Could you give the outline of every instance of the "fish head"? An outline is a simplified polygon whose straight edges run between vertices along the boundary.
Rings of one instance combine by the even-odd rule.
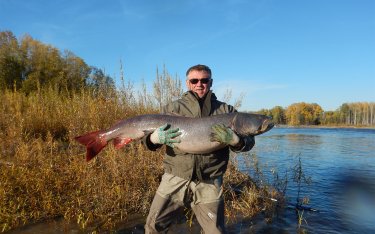
[[[256,133],[256,135],[264,133],[268,131],[274,127],[274,122],[273,122],[271,117],[267,116],[265,117],[268,117],[264,119],[262,123],[262,125],[260,125]]]
[[[274,127],[274,124],[271,117],[265,115],[246,113],[237,113],[233,120],[232,124],[232,128],[239,134],[243,136],[258,135],[264,133],[268,131]]]

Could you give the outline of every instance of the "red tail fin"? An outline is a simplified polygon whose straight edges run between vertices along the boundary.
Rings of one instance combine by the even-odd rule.
[[[119,149],[131,142],[133,140],[130,138],[122,138],[118,137],[114,139],[113,143],[116,149]]]
[[[98,135],[103,132],[101,131],[95,131],[97,132],[92,132],[82,136],[75,137],[75,140],[82,144],[86,146],[87,149],[86,160],[87,161],[91,160],[94,157],[107,145],[107,141],[103,138],[102,138]]]

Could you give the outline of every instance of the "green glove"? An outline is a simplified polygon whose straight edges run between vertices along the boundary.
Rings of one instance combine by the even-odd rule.
[[[223,124],[216,124],[211,127],[211,131],[210,138],[211,141],[215,141],[229,145],[234,146],[235,146],[239,143],[240,139],[235,132],[231,129],[227,127]]]
[[[154,144],[164,144],[169,146],[173,148],[174,146],[173,142],[174,143],[179,143],[182,141],[179,139],[175,139],[175,138],[183,133],[179,132],[179,128],[172,129],[170,128],[170,124],[166,124],[156,129],[150,136],[150,141]]]

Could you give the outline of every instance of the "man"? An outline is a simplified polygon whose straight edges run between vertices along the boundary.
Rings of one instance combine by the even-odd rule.
[[[144,138],[143,142],[149,150],[155,150],[164,144],[167,145],[164,160],[164,167],[165,173],[152,203],[145,227],[146,233],[166,233],[176,214],[180,207],[189,202],[194,213],[198,221],[205,233],[225,233],[224,218],[224,203],[222,195],[223,191],[223,175],[226,171],[229,158],[229,149],[235,152],[242,152],[250,150],[255,144],[254,137],[240,137],[230,129],[222,125],[216,125],[212,127],[211,140],[222,142],[229,146],[208,154],[190,154],[180,151],[174,147],[174,143],[180,142],[178,137],[181,133],[176,129],[170,129],[168,123],[162,126]],[[203,65],[197,65],[188,69],[186,73],[187,78],[186,84],[189,91],[183,94],[182,98],[166,105],[163,109],[161,113],[172,113],[184,116],[197,118],[214,115],[235,112],[234,107],[217,100],[215,94],[210,90],[213,82],[210,67]],[[192,195],[192,201],[189,200],[188,194]]]

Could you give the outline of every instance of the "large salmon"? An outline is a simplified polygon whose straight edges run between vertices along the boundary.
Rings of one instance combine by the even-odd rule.
[[[83,135],[75,138],[78,142],[86,146],[87,148],[86,160],[89,161],[94,157],[106,146],[109,141],[113,140],[114,147],[118,149],[132,141],[141,139],[146,134],[167,123],[171,125],[171,128],[178,128],[182,134],[177,137],[181,139],[181,143],[175,143],[175,148],[187,153],[200,154],[213,152],[226,146],[218,142],[210,142],[211,126],[215,124],[223,124],[233,130],[241,136],[259,135],[271,129],[274,125],[270,117],[264,115],[235,112],[236,113],[221,114],[208,117],[198,118],[185,117],[172,115],[163,115],[159,114],[141,115],[131,118],[122,120],[107,130],[101,130]]]

